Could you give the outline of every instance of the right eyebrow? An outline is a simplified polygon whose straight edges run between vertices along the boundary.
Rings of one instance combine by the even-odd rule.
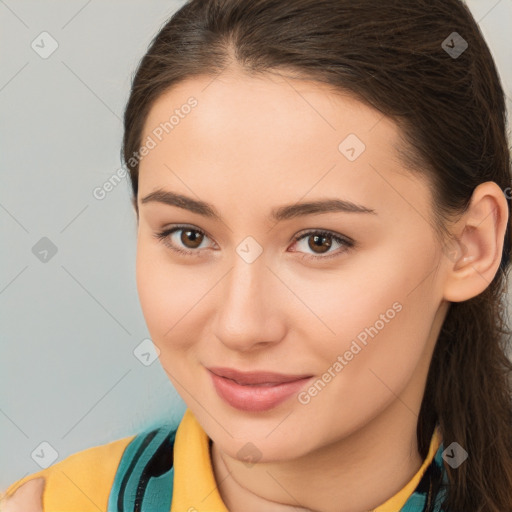
[[[141,199],[141,205],[150,202],[157,202],[182,208],[206,217],[221,221],[222,219],[220,215],[213,206],[208,203],[198,200],[196,200],[187,196],[168,191],[162,189],[158,189]]]

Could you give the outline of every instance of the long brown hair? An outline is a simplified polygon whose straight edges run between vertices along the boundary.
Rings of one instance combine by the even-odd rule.
[[[124,116],[123,160],[129,172],[136,206],[138,186],[139,151],[143,127],[152,104],[164,92],[182,80],[201,75],[217,75],[235,61],[250,75],[270,71],[291,71],[301,77],[326,83],[341,91],[347,92],[396,121],[406,144],[401,156],[411,171],[427,175],[433,188],[435,228],[446,234],[445,220],[464,212],[477,185],[492,180],[504,190],[510,190],[511,175],[504,94],[493,58],[478,26],[467,7],[460,0],[192,0],[184,4],[157,33],[135,74]],[[439,423],[445,448],[455,441],[468,452],[469,458],[456,469],[446,466],[449,486],[443,509],[452,512],[512,512],[512,364],[506,353],[510,338],[504,299],[511,247],[511,221],[509,217],[500,269],[483,293],[465,302],[451,303],[432,358],[417,427],[419,451],[425,459],[435,424]],[[457,53],[449,53],[457,41]]]

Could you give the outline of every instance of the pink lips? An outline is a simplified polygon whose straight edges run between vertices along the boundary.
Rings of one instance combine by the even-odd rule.
[[[276,406],[301,389],[312,376],[308,375],[287,375],[271,372],[241,372],[230,368],[210,367],[209,371],[215,388],[220,397],[232,406],[240,410],[257,412],[267,410]]]

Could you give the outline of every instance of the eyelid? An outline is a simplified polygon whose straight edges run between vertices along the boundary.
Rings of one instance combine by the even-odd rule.
[[[345,248],[325,255],[319,255],[304,253],[300,251],[290,251],[300,253],[303,259],[310,259],[320,261],[339,256],[351,249],[356,245],[355,241],[345,235],[322,228],[309,228],[298,233],[293,237],[294,246],[298,242],[307,237],[313,235],[320,235],[332,237],[338,243]],[[204,230],[193,225],[188,225],[178,224],[161,230],[153,235],[156,239],[160,241],[167,247],[175,252],[191,256],[198,256],[203,251],[196,249],[184,249],[176,247],[170,243],[168,239],[171,234],[186,229],[200,233],[204,236],[211,239]]]
[[[355,247],[356,244],[354,240],[344,235],[328,230],[321,228],[310,228],[300,232],[294,236],[294,243],[296,243],[307,237],[315,234],[323,236],[328,236],[334,239],[334,240],[345,248],[329,253],[325,256],[306,253],[302,253],[302,259],[310,259],[318,261],[321,261],[340,256],[349,250]],[[294,252],[301,252],[299,251],[291,251]]]
[[[184,230],[188,230],[193,231],[200,233],[206,237],[210,238],[203,229],[190,225],[177,224],[167,228],[165,228],[153,234],[156,239],[162,242],[165,246],[174,251],[178,253],[184,254],[190,256],[197,256],[202,251],[196,250],[184,249],[176,247],[170,243],[168,239],[170,235],[178,231]]]

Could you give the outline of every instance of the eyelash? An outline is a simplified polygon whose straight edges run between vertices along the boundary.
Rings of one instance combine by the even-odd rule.
[[[336,242],[345,247],[344,250],[335,252],[326,256],[322,256],[309,254],[303,254],[301,258],[312,260],[324,260],[339,256],[355,246],[355,242],[347,237],[341,236],[329,231],[323,230],[311,230],[297,234],[293,240],[295,243],[309,236],[314,235],[326,236],[331,238]],[[171,228],[155,233],[154,236],[157,240],[161,241],[165,246],[174,251],[189,256],[198,256],[200,251],[196,250],[186,250],[173,246],[169,241],[168,237],[175,232],[187,229],[201,234],[202,235],[207,237],[206,233],[201,229],[184,225],[177,225]]]

